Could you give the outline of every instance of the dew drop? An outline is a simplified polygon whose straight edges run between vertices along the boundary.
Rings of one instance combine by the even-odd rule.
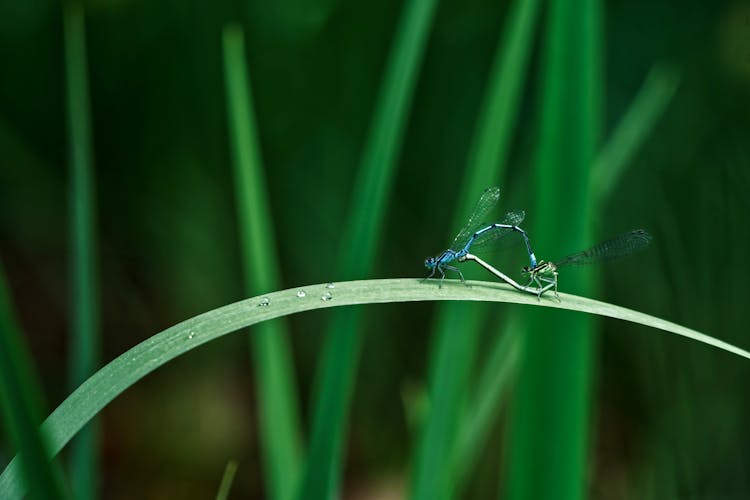
[[[327,289],[331,289],[335,288],[335,284],[331,282],[329,282],[326,286]]]
[[[324,301],[330,301],[333,297],[331,293],[330,292],[326,292],[321,296],[321,300]]]
[[[192,331],[189,331],[188,335],[188,339],[193,339],[195,336],[195,332],[191,330]]]
[[[306,296],[306,292],[304,290],[300,290],[296,292],[296,296],[299,298],[304,298]]]
[[[264,307],[269,306],[270,302],[270,299],[267,297],[263,297],[260,301],[258,305],[260,307]]]

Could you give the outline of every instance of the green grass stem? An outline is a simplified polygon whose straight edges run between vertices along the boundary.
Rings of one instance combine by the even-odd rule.
[[[383,234],[383,226],[391,194],[393,181],[419,72],[427,44],[436,4],[436,0],[408,0],[404,5],[389,55],[353,188],[348,216],[343,225],[343,235],[339,243],[338,276],[348,278],[369,276],[374,265],[379,235]],[[348,427],[346,414],[350,403],[362,342],[362,310],[352,309],[334,314],[328,326],[313,394],[313,411],[311,439],[303,482],[299,492],[300,498],[330,498],[336,494],[343,466],[342,447]]]
[[[415,499],[427,499],[452,498],[458,478],[454,465],[457,459],[456,435],[467,423],[460,423],[465,396],[472,392],[467,384],[474,362],[480,328],[486,316],[486,309],[480,304],[445,304],[438,311],[432,336],[433,342],[430,358],[430,410],[417,446],[411,496]],[[504,177],[510,142],[518,116],[518,109],[522,100],[523,82],[526,78],[537,18],[539,0],[518,0],[513,3],[496,49],[490,77],[483,100],[475,134],[471,146],[453,225],[455,229],[464,224],[466,215],[472,208],[482,190]],[[477,454],[482,451],[479,447],[473,450]],[[468,453],[465,448],[459,453]]]
[[[592,204],[589,177],[600,135],[602,87],[601,50],[601,12],[598,0],[553,0],[548,11],[545,46],[542,57],[541,124],[535,174],[534,243],[538,258],[556,258],[546,252],[565,254],[585,248],[590,242]],[[577,500],[586,496],[594,342],[592,317],[557,313],[541,314],[532,310],[524,322],[525,332],[517,387],[511,414],[507,460],[508,468],[501,496],[511,500],[534,499]],[[583,270],[565,278],[568,289],[583,295],[590,295],[593,281],[590,270]]]
[[[240,251],[245,290],[249,296],[278,288],[281,280],[272,224],[272,218],[254,115],[251,90],[244,49],[244,36],[240,26],[229,26],[224,29],[223,38],[224,63],[227,98],[227,111],[233,156],[234,180],[240,239]],[[274,500],[290,500],[295,492],[301,465],[301,432],[297,391],[287,328],[283,320],[259,324],[254,334],[250,336],[257,382],[260,413],[259,418],[262,456],[268,497]]]
[[[592,189],[597,205],[607,199],[620,180],[627,166],[632,163],[632,159],[643,144],[671,101],[679,85],[680,75],[676,69],[661,62],[652,68],[636,96],[599,152],[593,164],[591,175]]]
[[[505,323],[503,331],[496,334],[497,339],[492,343],[490,352],[476,384],[476,389],[470,393],[471,397],[464,409],[455,454],[455,471],[457,491],[467,483],[484,447],[493,426],[497,421],[503,401],[515,382],[520,354],[522,331],[518,314],[511,314]]]
[[[238,465],[236,461],[232,460],[227,463],[219,488],[217,493],[216,500],[225,500],[229,497],[229,493],[237,471]]]
[[[615,129],[597,156],[592,171],[592,191],[598,207],[607,199],[616,185],[616,180],[622,176],[645,141],[656,120],[662,115],[674,94],[679,80],[676,71],[660,63],[652,68],[644,84]],[[483,369],[480,381],[469,405],[470,410],[465,412],[466,423],[461,426],[462,434],[459,444],[456,474],[460,482],[466,480],[483,442],[488,434],[504,400],[502,396],[508,388],[510,381],[515,379],[520,358],[516,343],[521,333],[517,327],[506,327],[503,334],[495,337],[492,353]],[[516,315],[509,317],[515,325]],[[665,243],[671,242],[675,238],[666,238]]]
[[[95,373],[58,406],[42,425],[43,432],[48,436],[50,453],[57,454],[82,427],[110,402],[148,374],[179,356],[217,338],[262,322],[302,312],[343,306],[424,301],[477,301],[521,304],[539,310],[570,310],[623,320],[675,334],[750,360],[750,352],[705,334],[656,317],[618,306],[582,297],[561,293],[561,302],[545,296],[538,300],[536,296],[516,291],[508,285],[493,282],[469,281],[465,285],[455,280],[447,280],[440,289],[435,282],[426,283],[417,278],[392,279],[337,282],[330,300],[321,300],[321,295],[331,291],[323,283],[278,291],[227,305],[191,318],[158,333],[119,356]],[[25,490],[21,478],[17,456],[0,475],[0,499],[19,499]],[[300,288],[306,291],[306,296],[301,298],[296,295]],[[548,332],[549,336],[567,336],[561,332]],[[545,317],[556,311],[547,311]]]
[[[64,3],[63,16],[67,101],[68,135],[71,187],[70,193],[71,215],[70,233],[71,237],[72,317],[69,367],[70,373],[69,383],[72,389],[76,388],[94,372],[100,363],[99,346],[99,314],[97,276],[96,229],[96,211],[88,85],[84,11],[80,2]],[[70,461],[71,488],[77,499],[90,500],[98,497],[98,427],[95,420],[77,436],[71,448]]]
[[[14,484],[19,485],[24,484],[29,485],[29,498],[41,500],[68,498],[63,479],[62,470],[57,462],[50,462],[50,447],[39,428],[42,417],[42,395],[41,386],[34,371],[29,352],[23,341],[22,335],[14,316],[10,295],[6,282],[4,270],[0,265],[0,406],[10,441],[19,452],[19,456],[13,461],[21,465],[15,465]],[[1,493],[0,498],[11,498]]]

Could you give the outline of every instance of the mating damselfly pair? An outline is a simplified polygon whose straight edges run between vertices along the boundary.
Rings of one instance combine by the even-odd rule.
[[[440,274],[440,286],[445,276],[445,270],[455,271],[464,282],[464,276],[459,269],[451,264],[455,261],[460,262],[468,260],[474,261],[497,277],[519,290],[535,294],[539,297],[552,288],[558,299],[558,269],[566,266],[591,264],[611,260],[628,255],[644,248],[651,242],[652,236],[644,230],[638,229],[622,234],[592,247],[587,250],[575,253],[556,261],[537,261],[527,232],[520,227],[526,215],[523,211],[508,212],[500,223],[486,223],[488,214],[496,205],[500,197],[500,190],[496,187],[490,187],[484,191],[467,222],[454,239],[450,247],[435,257],[425,259],[425,266],[432,271],[426,279],[432,278],[436,272]],[[522,272],[529,280],[525,286],[518,283],[469,251],[484,250],[489,243],[504,240],[515,233],[523,239],[529,259],[529,266],[523,267]]]

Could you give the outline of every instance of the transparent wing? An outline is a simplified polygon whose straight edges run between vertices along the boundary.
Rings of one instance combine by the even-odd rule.
[[[594,246],[587,250],[570,255],[555,264],[558,267],[576,265],[584,265],[607,261],[619,258],[641,250],[648,246],[653,238],[649,233],[642,229],[638,229],[618,236]]]
[[[497,227],[493,227],[481,233],[473,242],[471,246],[471,251],[475,253],[481,250],[484,254],[488,249],[490,243],[494,242],[498,245],[505,244],[520,243],[522,240],[521,234],[515,231],[511,228]],[[525,217],[525,212],[523,210],[507,212],[501,224],[508,225],[517,226],[521,224]],[[512,233],[516,233],[514,238],[504,238]],[[490,226],[492,224],[486,224],[484,227]]]
[[[489,187],[484,190],[481,196],[463,228],[459,232],[451,244],[450,248],[454,250],[462,249],[478,228],[482,227],[483,221],[487,220],[487,215],[496,205],[500,197],[500,189],[497,187]]]

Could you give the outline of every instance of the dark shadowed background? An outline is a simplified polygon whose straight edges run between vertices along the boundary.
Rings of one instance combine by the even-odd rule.
[[[347,278],[423,277],[423,259],[448,245],[460,188],[497,45],[505,25],[509,2],[443,0],[437,5],[406,124],[371,275],[341,277],[336,263],[363,149],[402,8],[400,1],[163,2],[101,0],[84,2],[93,160],[101,365],[174,323],[244,297],[222,47],[222,30],[229,21],[241,24],[280,272],[281,289]],[[680,323],[746,348],[750,346],[747,324],[750,191],[750,2],[687,2],[604,1],[601,40],[603,122],[600,152],[628,113],[642,90],[655,77],[671,89],[604,199],[590,215],[591,242],[640,226],[655,235],[647,253],[601,267],[595,297]],[[750,367],[743,359],[654,330],[611,320],[597,320],[585,490],[591,498],[747,498],[750,494]],[[43,385],[46,415],[68,395],[71,301],[70,174],[62,4],[0,1],[0,253],[17,316]],[[99,493],[102,498],[213,498],[228,460],[238,460],[233,498],[264,498],[255,374],[245,332],[211,343],[157,370],[109,405],[100,416]],[[411,418],[426,390],[434,303],[369,306],[344,451],[342,494],[349,498],[401,498],[408,493],[417,432]],[[539,141],[547,2],[541,2],[506,168],[501,184],[500,210],[525,209],[529,230],[543,233],[547,214],[536,213],[534,161]],[[304,437],[310,435],[313,383],[328,313],[314,312],[288,318]],[[497,497],[507,412],[501,411],[460,497]],[[511,276],[524,264],[520,247],[492,256]],[[548,247],[536,249],[540,257],[553,259],[579,249]],[[6,437],[0,437],[0,467],[16,454]],[[498,332],[486,327],[479,348]],[[467,277],[486,277],[466,264]]]

